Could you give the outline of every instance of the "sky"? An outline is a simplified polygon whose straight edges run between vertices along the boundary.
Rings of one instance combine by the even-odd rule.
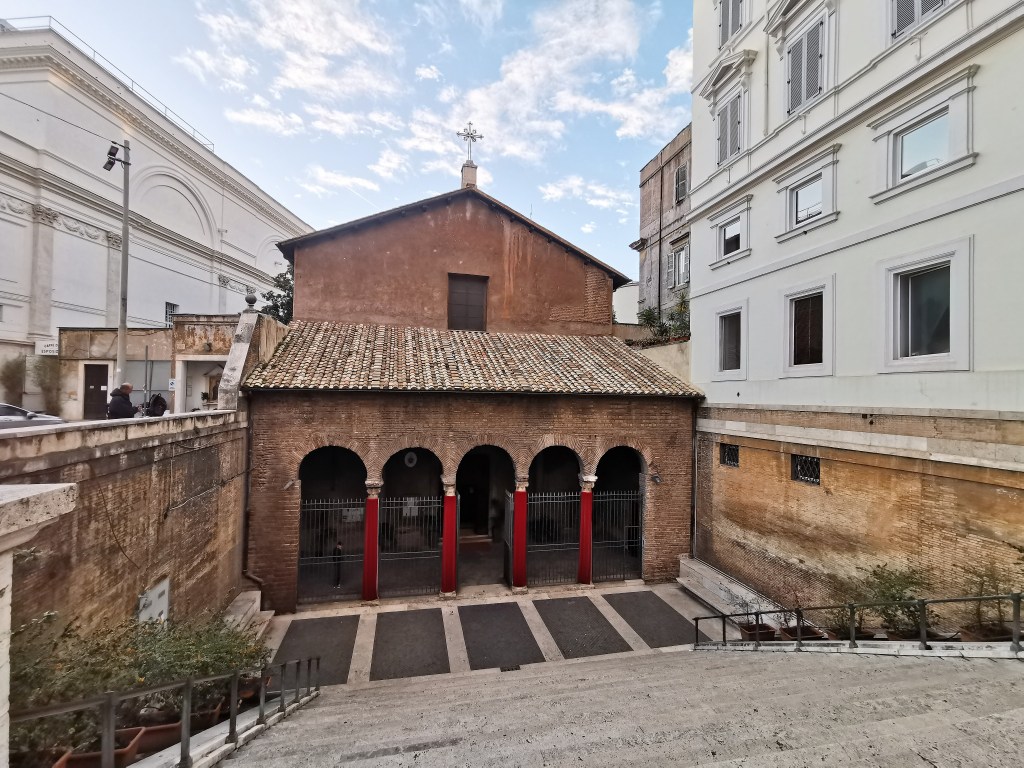
[[[113,5],[92,0],[0,0],[0,19],[50,15],[204,134],[223,158],[314,228],[328,227],[458,188],[467,145],[456,134],[470,122],[483,139],[472,146],[481,189],[635,279],[638,257],[627,245],[639,236],[639,170],[689,122],[692,63],[692,2],[685,0],[141,0]]]

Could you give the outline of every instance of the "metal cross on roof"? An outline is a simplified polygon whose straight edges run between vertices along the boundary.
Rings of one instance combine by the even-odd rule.
[[[477,133],[473,126],[472,122],[469,122],[467,128],[457,133],[457,135],[467,142],[468,154],[468,162],[472,163],[472,147],[473,143],[484,138],[484,136]]]

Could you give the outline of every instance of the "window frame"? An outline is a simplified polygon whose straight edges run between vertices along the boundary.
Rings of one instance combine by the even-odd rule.
[[[890,44],[896,44],[908,38],[909,33],[937,17],[957,3],[957,0],[939,0],[938,6],[926,12],[922,12],[922,0],[914,0],[914,20],[901,30],[897,30],[898,19],[897,10],[899,0],[889,0],[888,31]]]
[[[783,343],[782,378],[788,378],[830,376],[834,375],[835,333],[835,304],[834,300],[836,275],[833,274],[783,290],[780,296],[783,314]],[[794,358],[794,301],[818,293],[822,294],[822,363],[796,365],[792,362]]]
[[[672,251],[670,256],[673,272],[673,277],[671,288],[675,289],[688,285],[690,281],[690,248],[688,242],[685,242]]]
[[[828,10],[813,14],[797,27],[793,33],[787,33],[785,37],[785,45],[783,54],[786,83],[785,95],[786,117],[788,119],[805,111],[819,101],[829,88],[829,37]],[[803,100],[795,106],[791,103],[792,59],[792,50],[799,44],[803,45],[806,54],[806,44],[802,43],[815,25],[820,26],[819,55],[819,88],[817,94],[807,98],[805,87]]]
[[[746,257],[752,253],[750,241],[749,214],[753,195],[748,195],[731,205],[708,218],[716,240],[715,260],[709,265],[709,269],[716,269]],[[738,219],[740,228],[740,250],[728,254],[724,254],[724,228]]]
[[[744,140],[743,130],[745,123],[745,90],[737,87],[727,92],[723,98],[716,100],[714,115],[718,133],[716,143],[716,159],[717,167],[721,168],[727,166],[737,157],[743,154],[746,144]],[[730,105],[736,102],[736,146],[733,152],[728,145],[728,125],[723,126],[723,113],[728,113]],[[721,148],[723,137],[726,141],[726,152],[723,158]]]
[[[740,468],[740,446],[737,444],[731,444],[723,442],[720,443],[719,460],[720,465],[729,467]],[[734,449],[735,457],[734,461],[729,458],[727,454],[731,452],[729,449]]]
[[[787,173],[774,179],[777,186],[777,192],[782,198],[781,212],[782,216],[782,228],[780,233],[775,236],[777,242],[784,242],[792,238],[836,221],[840,217],[837,205],[838,189],[835,181],[840,144],[835,144],[825,151],[814,156]],[[795,191],[820,176],[822,181],[822,209],[821,213],[802,222],[796,223]]]
[[[180,305],[175,303],[165,301],[165,327],[173,327],[173,321],[172,316],[179,313]]]
[[[719,50],[725,49],[743,30],[746,26],[745,17],[745,7],[746,3],[742,0],[717,0],[718,10],[719,42]],[[736,16],[730,15],[730,22],[738,17],[739,21],[734,30],[726,32],[724,29],[724,17],[725,7],[727,3],[734,12]]]
[[[460,273],[448,273],[447,296],[446,310],[447,314],[447,330],[460,330],[474,332],[486,332],[488,323],[489,276]],[[452,328],[452,286],[453,278],[483,285],[482,328]]]
[[[869,196],[876,205],[912,190],[974,165],[978,154],[973,148],[973,80],[979,66],[971,64],[935,86],[923,92],[907,103],[868,124],[869,129],[874,130],[880,190]],[[945,161],[907,177],[901,177],[901,139],[909,133],[941,116],[944,112],[949,116],[948,148]]]
[[[972,238],[965,238],[880,262],[878,266],[884,305],[883,345],[883,355],[879,368],[880,373],[970,370],[972,354]],[[950,348],[948,353],[902,357],[900,346],[904,312],[901,306],[900,278],[948,263],[950,271]]]
[[[688,182],[688,170],[685,162],[675,169],[674,186],[674,200],[677,205],[686,199],[689,191]],[[684,189],[680,195],[680,186]],[[682,176],[682,180],[680,183],[680,173]]]
[[[747,380],[748,321],[748,299],[743,300],[719,307],[714,313],[714,325],[715,343],[712,349],[713,356],[711,381],[732,381]],[[740,314],[740,367],[736,369],[721,370],[722,350],[722,318],[736,313]]]

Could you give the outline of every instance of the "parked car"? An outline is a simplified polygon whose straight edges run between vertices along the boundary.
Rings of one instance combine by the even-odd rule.
[[[63,419],[56,416],[33,412],[16,406],[0,403],[0,429],[7,429],[34,426],[49,426],[65,423]]]

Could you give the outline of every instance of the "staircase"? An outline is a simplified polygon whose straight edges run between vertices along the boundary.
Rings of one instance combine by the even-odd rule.
[[[819,654],[760,654],[673,652],[651,652],[527,666],[511,672],[492,671],[339,686],[323,689],[321,697],[239,751],[233,757],[253,767],[332,766],[353,762],[395,765],[735,765],[808,766],[812,765],[957,766],[1019,766],[1024,749],[1024,665],[1017,661],[963,660]]]
[[[225,621],[229,624],[244,630],[248,629],[253,631],[258,638],[262,638],[266,634],[275,611],[260,611],[261,593],[257,590],[247,590],[239,593],[225,611],[224,615]]]

